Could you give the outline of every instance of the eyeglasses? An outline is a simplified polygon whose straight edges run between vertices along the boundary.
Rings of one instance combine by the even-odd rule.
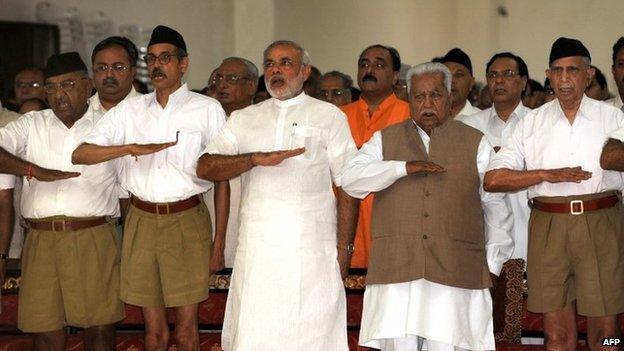
[[[215,84],[215,85],[220,83],[223,81],[227,82],[230,85],[235,85],[242,80],[250,80],[250,78],[242,76],[232,75],[226,75],[216,74],[209,82],[209,84]]]
[[[500,72],[498,71],[491,71],[487,72],[486,77],[488,79],[496,79],[500,77],[504,78],[505,79],[510,79],[518,75],[519,75],[519,73],[512,70],[505,70]]]
[[[38,88],[42,86],[43,85],[37,82],[31,82],[17,81],[14,83],[14,87],[17,88]]]
[[[104,73],[110,71],[108,70],[115,72],[121,72],[125,71],[129,69],[129,68],[130,67],[120,63],[110,65],[106,64],[100,64],[93,68],[94,72],[97,73]]]
[[[150,54],[145,55],[143,58],[147,65],[153,65],[156,61],[157,60],[161,65],[165,65],[169,63],[170,62],[172,57],[181,57],[179,54],[175,53],[164,52],[157,56]]]
[[[268,60],[263,63],[263,67],[266,69],[271,68],[276,66],[280,67],[284,67],[291,68],[295,65],[297,61],[294,60],[289,58],[283,58],[277,62],[276,61]]]
[[[320,97],[323,98],[327,99],[333,96],[334,97],[339,97],[345,94],[346,90],[347,89],[331,89],[327,90],[321,90],[320,93]]]
[[[69,92],[73,90],[77,84],[77,80],[66,80],[59,83],[47,83],[44,85],[44,89],[45,93],[49,94],[53,94],[57,92],[59,88],[65,92]],[[80,78],[80,80],[87,80],[88,78]]]

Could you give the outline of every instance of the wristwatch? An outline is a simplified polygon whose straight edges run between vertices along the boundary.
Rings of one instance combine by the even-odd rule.
[[[337,247],[338,248],[344,250],[346,250],[348,254],[353,254],[355,250],[354,244],[353,243],[349,243],[345,245],[338,244]]]

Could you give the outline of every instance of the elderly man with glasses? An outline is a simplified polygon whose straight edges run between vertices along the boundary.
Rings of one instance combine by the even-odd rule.
[[[621,173],[603,169],[600,160],[602,149],[614,132],[624,124],[624,113],[611,105],[588,98],[584,92],[594,74],[590,52],[579,40],[561,37],[552,44],[546,73],[550,80],[556,99],[530,112],[517,122],[510,135],[491,161],[484,179],[484,186],[487,191],[510,192],[526,189],[531,200],[528,252],[528,311],[543,314],[546,349],[552,350],[574,350],[578,348],[576,314],[587,316],[587,340],[590,350],[606,350],[602,343],[603,339],[620,337],[618,314],[624,312],[624,218],[621,202],[621,191],[624,187],[624,180]]]
[[[208,298],[210,273],[223,268],[223,250],[228,208],[229,190],[227,182],[215,183],[216,233],[213,247],[209,214],[199,195],[212,188],[213,183],[198,178],[196,174],[197,159],[225,122],[224,111],[214,99],[190,91],[181,79],[189,66],[186,45],[181,34],[166,26],[157,26],[152,33],[145,59],[155,92],[122,102],[110,110],[73,154],[73,162],[81,164],[94,164],[113,159],[120,159],[123,168],[121,178],[122,187],[131,193],[131,204],[124,226],[120,295],[124,302],[142,307],[146,327],[145,350],[165,350],[168,344],[169,332],[166,315],[166,307],[174,307],[176,316],[175,341],[178,350],[195,350],[199,348],[198,325],[198,303]]]
[[[42,100],[46,98],[43,88],[44,80],[44,74],[39,67],[26,67],[18,71],[14,79],[14,101],[7,101],[6,107],[15,111],[19,111],[19,109],[24,102],[30,99],[36,98]]]
[[[258,69],[251,61],[237,57],[230,57],[223,60],[221,64],[211,76],[210,84],[215,84],[216,98],[221,104],[228,117],[234,111],[242,109],[252,104],[253,97],[257,89],[258,75]]]
[[[353,83],[352,78],[348,75],[338,71],[331,71],[324,74],[321,79],[320,88],[320,94],[319,98],[324,101],[331,103],[338,107],[352,103],[352,98],[351,90]]]
[[[109,350],[114,348],[115,338],[114,323],[123,318],[123,306],[119,298],[119,253],[114,237],[115,229],[110,218],[119,214],[117,170],[114,163],[108,162],[95,166],[76,166],[71,163],[71,152],[91,131],[102,115],[91,108],[88,102],[92,87],[85,64],[76,52],[51,56],[47,61],[44,90],[51,109],[29,113],[0,130],[0,146],[30,162],[24,171],[17,174],[25,176],[22,193],[21,212],[30,229],[22,256],[22,283],[20,287],[18,327],[23,331],[34,333],[34,350],[65,350],[65,326],[84,327],[85,348],[89,350]],[[75,178],[47,182],[38,174],[40,169],[32,164],[74,172],[67,175]],[[0,179],[0,188],[11,188],[16,178],[3,175]],[[4,241],[0,246],[7,247]]]
[[[252,62],[246,59],[237,57],[228,57],[222,61],[221,65],[211,74],[209,85],[214,85],[216,98],[224,109],[228,118],[233,112],[244,108],[251,105],[257,89],[258,77],[258,69]],[[229,180],[230,188],[230,207],[227,227],[224,253],[225,267],[229,268],[233,267],[238,239],[238,215],[241,192],[241,181],[240,177],[236,177]],[[212,188],[204,196],[210,213],[215,213],[214,202],[214,192]],[[214,220],[214,216],[211,216],[213,227],[215,226]]]

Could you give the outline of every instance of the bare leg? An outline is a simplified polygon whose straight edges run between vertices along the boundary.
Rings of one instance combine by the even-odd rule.
[[[622,335],[619,329],[618,319],[618,315],[610,315],[612,316],[596,317],[587,317],[588,327],[588,333],[587,333],[590,350],[595,351],[602,350],[617,351],[619,346],[602,346],[603,339],[608,338],[621,338]],[[623,345],[619,345],[620,349]]]
[[[107,324],[109,325],[97,326],[92,327],[84,329],[84,335],[85,351],[116,351],[115,328],[115,324]]]
[[[545,346],[548,351],[575,351],[577,344],[576,308],[574,304],[570,304],[561,310],[553,312],[547,312],[543,314],[544,322]]]
[[[145,336],[145,351],[165,351],[167,348],[169,336],[169,329],[167,324],[165,307],[142,307],[146,327]]]
[[[66,333],[64,329],[55,331],[42,333],[34,333],[33,335],[34,351],[65,351]]]
[[[183,351],[199,351],[198,315],[198,304],[192,304],[190,305],[183,306],[175,308],[176,314],[176,322],[175,337],[178,350]]]

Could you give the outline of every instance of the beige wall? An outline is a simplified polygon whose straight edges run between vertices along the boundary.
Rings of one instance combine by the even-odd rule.
[[[557,37],[563,35],[581,38],[592,53],[593,61],[609,77],[611,90],[616,91],[610,73],[611,47],[616,38],[624,34],[624,0],[439,0],[435,2],[420,0],[215,0],[112,0],[105,1],[87,0],[54,0],[54,4],[77,7],[81,13],[100,10],[113,19],[115,25],[130,24],[149,26],[165,23],[180,30],[187,40],[192,64],[187,79],[191,87],[199,88],[204,85],[210,72],[226,56],[235,55],[248,58],[257,64],[261,63],[262,50],[271,41],[277,39],[290,39],[298,41],[308,49],[314,64],[324,72],[336,68],[355,76],[357,56],[365,46],[376,43],[383,43],[397,47],[405,63],[416,64],[442,54],[454,46],[460,46],[472,56],[476,79],[483,81],[485,63],[494,52],[510,50],[522,56],[527,62],[532,76],[542,82],[551,43]],[[35,0],[0,0],[0,19],[34,21]],[[497,12],[499,5],[507,8],[508,16],[502,18]]]

